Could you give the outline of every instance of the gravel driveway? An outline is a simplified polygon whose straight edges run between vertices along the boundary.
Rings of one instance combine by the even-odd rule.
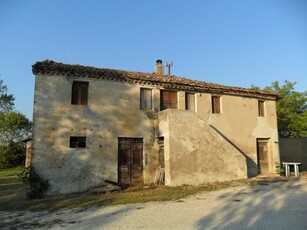
[[[164,202],[153,202],[142,204],[136,204],[97,208],[84,211],[77,210],[65,211],[59,211],[55,213],[42,212],[36,213],[14,212],[16,213],[0,212],[0,218],[6,220],[6,225],[5,229],[100,229],[307,229],[307,178],[302,178],[299,180],[286,182],[264,183],[260,185],[244,185],[211,192],[203,192],[187,198],[176,201]]]

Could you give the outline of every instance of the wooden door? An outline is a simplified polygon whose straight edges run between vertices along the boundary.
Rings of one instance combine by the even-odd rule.
[[[258,173],[261,174],[267,174],[268,172],[268,140],[258,139],[257,140],[257,149],[258,167]]]
[[[118,155],[118,181],[119,183],[128,184],[138,184],[143,183],[143,166],[142,162],[143,148],[143,143],[142,139],[136,138],[119,138]]]

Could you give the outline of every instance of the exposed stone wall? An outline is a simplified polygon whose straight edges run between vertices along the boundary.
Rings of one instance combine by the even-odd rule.
[[[83,191],[91,187],[103,184],[105,179],[117,181],[118,153],[118,137],[134,137],[143,138],[144,147],[143,151],[144,179],[145,183],[152,183],[155,169],[154,165],[157,160],[157,152],[155,144],[155,119],[149,119],[150,114],[146,113],[139,108],[139,98],[140,86],[109,81],[90,81],[88,106],[76,105],[71,105],[71,92],[73,79],[64,77],[36,76],[34,115],[33,156],[33,165],[44,178],[48,179],[51,186],[50,192],[57,192],[62,193]],[[69,148],[70,136],[87,136],[87,147],[83,149]]]
[[[257,105],[258,99],[222,95],[221,100],[222,114],[211,114],[211,93],[195,93],[196,112],[185,111],[185,91],[178,91],[178,110],[171,110],[159,111],[160,105],[160,91],[163,87],[105,80],[59,76],[47,76],[37,75],[35,83],[35,97],[33,121],[34,125],[32,164],[40,174],[50,182],[50,193],[63,193],[83,191],[91,187],[102,185],[105,179],[117,181],[118,177],[118,137],[143,138],[143,182],[149,184],[153,182],[158,163],[158,150],[157,137],[164,136],[165,164],[165,180],[167,185],[194,184],[212,181],[228,180],[246,177],[247,172],[251,175],[257,175],[257,157],[256,138],[269,138],[269,167],[271,171],[275,170],[274,163],[279,160],[278,145],[274,142],[278,142],[275,106],[275,101],[265,101],[265,117],[258,117]],[[89,92],[88,105],[71,105],[71,95],[73,80],[85,80],[89,82]],[[145,87],[153,89],[153,111],[140,110],[140,87]],[[83,149],[69,148],[69,136],[87,136],[87,147]]]

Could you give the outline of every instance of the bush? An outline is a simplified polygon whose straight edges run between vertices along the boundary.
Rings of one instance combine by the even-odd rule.
[[[25,145],[21,143],[16,143],[12,141],[6,146],[0,146],[0,168],[7,168],[19,166],[23,166],[25,161],[26,151]]]
[[[36,172],[33,167],[29,167],[31,168],[25,168],[24,170],[19,176],[23,182],[30,185],[30,192],[27,193],[28,198],[31,199],[39,199],[43,198],[45,192],[48,190],[49,186],[48,180],[41,178]]]
[[[285,171],[284,167],[278,162],[275,162],[276,173],[280,175],[284,175]]]

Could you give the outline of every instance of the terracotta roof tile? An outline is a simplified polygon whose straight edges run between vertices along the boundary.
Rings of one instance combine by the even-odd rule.
[[[41,62],[36,62],[32,67],[32,71],[34,75],[42,74],[47,75],[75,76],[76,77],[106,79],[111,80],[145,84],[156,85],[171,89],[179,89],[200,92],[206,92],[220,94],[227,94],[269,99],[276,100],[278,96],[276,93],[258,90],[236,87],[227,86],[184,78],[175,76],[159,75],[155,73],[137,72],[94,67],[59,63],[50,60],[46,60]]]

